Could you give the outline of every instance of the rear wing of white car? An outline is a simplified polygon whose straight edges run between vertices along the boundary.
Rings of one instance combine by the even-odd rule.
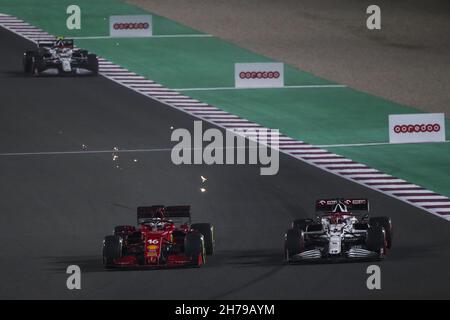
[[[316,201],[315,208],[316,212],[337,212],[358,211],[362,211],[369,212],[369,203],[368,199],[348,199],[338,198],[336,199],[320,199]]]
[[[72,39],[58,39],[52,40],[48,39],[50,40],[38,40],[37,42],[37,46],[41,48],[42,47],[53,47],[57,45],[58,44],[63,47],[73,48],[74,44],[74,40]]]
[[[49,47],[53,47],[54,43],[54,41],[52,40],[38,40],[37,42],[37,46],[40,48]]]

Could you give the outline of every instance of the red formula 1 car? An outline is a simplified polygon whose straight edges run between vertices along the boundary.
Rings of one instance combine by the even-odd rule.
[[[212,255],[214,251],[214,230],[212,225],[208,223],[201,223],[191,224],[190,206],[163,206],[137,207],[137,217],[138,227],[132,226],[115,226],[113,235],[106,236],[103,242],[103,261],[106,268],[123,267],[139,267],[143,266],[154,267],[200,266],[206,263],[206,255]]]

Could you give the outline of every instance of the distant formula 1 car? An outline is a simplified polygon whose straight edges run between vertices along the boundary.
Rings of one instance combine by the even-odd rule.
[[[105,236],[103,243],[103,261],[106,268],[119,267],[155,267],[200,266],[206,263],[206,255],[214,254],[214,230],[212,225],[208,223],[201,223],[191,224],[190,206],[152,206],[148,207],[138,207],[137,212],[138,227],[130,226],[115,226],[113,235]]]
[[[96,55],[88,53],[88,51],[75,48],[73,40],[65,39],[58,39],[54,41],[38,41],[36,50],[29,50],[24,53],[23,60],[24,73],[36,76],[43,75],[97,75],[99,68],[98,60]]]
[[[288,262],[345,260],[359,259],[376,260],[383,259],[392,245],[393,231],[391,219],[387,217],[368,217],[369,203],[367,199],[324,199],[316,201],[316,211],[318,215],[316,219],[297,219],[292,222],[292,228],[285,233],[285,257]],[[359,211],[366,213],[354,214]]]

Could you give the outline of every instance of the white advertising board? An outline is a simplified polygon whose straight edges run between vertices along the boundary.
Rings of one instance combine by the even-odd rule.
[[[152,15],[121,15],[119,16],[110,16],[109,22],[110,30],[110,37],[152,37]]]
[[[411,114],[389,115],[389,135],[390,143],[404,143],[427,142],[440,142],[445,141],[445,117],[443,113],[424,113],[422,114]]]
[[[284,63],[235,63],[235,88],[253,88],[276,87],[284,87]]]

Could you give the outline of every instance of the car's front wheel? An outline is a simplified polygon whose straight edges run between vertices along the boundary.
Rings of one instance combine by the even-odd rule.
[[[302,252],[304,249],[304,240],[303,233],[300,229],[296,228],[292,228],[294,229],[290,229],[286,232],[285,239],[285,258],[287,262],[291,261],[293,256],[298,254]]]
[[[185,255],[192,260],[193,265],[199,267],[206,263],[206,254],[204,242],[204,237],[201,233],[197,232],[191,232],[186,235],[184,245]]]
[[[103,245],[103,263],[106,267],[110,267],[114,265],[114,261],[122,257],[122,251],[123,247],[122,238],[118,236],[114,235],[110,235],[105,237]]]
[[[205,250],[207,255],[213,255],[215,247],[214,228],[212,224],[208,223],[196,223],[198,224],[193,224],[191,225],[191,229],[195,230],[202,234],[204,237]]]
[[[391,219],[389,217],[385,217],[381,216],[382,217],[371,217],[369,220],[369,225],[372,226],[379,226],[384,228],[386,236],[386,241],[387,247],[389,250],[392,246],[393,236],[393,228]]]
[[[372,226],[368,228],[367,232],[366,245],[368,250],[374,252],[378,254],[380,258],[384,257],[386,253],[386,237],[384,228],[380,226]]]

